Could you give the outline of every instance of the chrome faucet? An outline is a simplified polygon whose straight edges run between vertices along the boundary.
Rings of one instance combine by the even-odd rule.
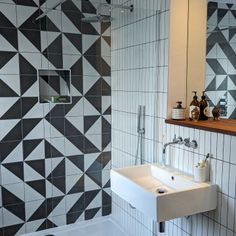
[[[169,143],[164,144],[162,152],[162,162],[163,166],[166,166],[166,149],[169,145],[178,144],[182,144],[184,143],[182,137],[178,137],[177,139],[175,134],[173,141],[171,142],[167,142]]]
[[[182,144],[189,148],[191,148],[196,149],[198,146],[197,141],[195,140],[190,141],[190,138],[185,138],[184,141],[182,137],[180,137],[176,138],[176,134],[172,142],[167,142],[169,143],[164,144],[162,152],[162,162],[163,166],[166,166],[166,149],[169,145],[178,144],[182,145]]]

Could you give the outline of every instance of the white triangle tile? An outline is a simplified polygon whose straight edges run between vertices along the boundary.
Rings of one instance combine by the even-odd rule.
[[[10,131],[13,129],[20,120],[18,119],[12,119],[8,120],[0,120],[0,131],[1,129],[0,136],[0,140],[2,140],[9,132]]]
[[[11,184],[19,183],[23,181],[15,175],[10,171],[3,166],[1,166],[2,181],[2,185]]]
[[[68,156],[79,155],[83,153],[67,139],[65,139],[65,155]]]
[[[61,11],[55,10],[51,11],[47,14],[47,16],[54,24],[61,32],[62,28],[62,18]]]
[[[30,221],[25,223],[26,229],[26,233],[29,233],[34,232],[41,226],[44,221],[44,219],[39,219],[41,220]]]
[[[51,168],[51,172],[53,172],[55,168],[59,165],[64,158],[65,157],[59,157],[57,158],[52,158],[51,161],[52,163]]]
[[[29,219],[40,206],[44,201],[43,199],[40,200],[28,202],[27,201],[25,205],[26,221],[30,220]]]
[[[66,205],[65,198],[63,198],[59,203],[52,211],[48,216],[48,217],[65,215],[66,212],[65,208],[66,210]]]
[[[23,150],[22,143],[23,142],[19,143],[15,149],[13,150],[12,151],[7,157],[8,158],[3,159],[5,160],[1,162],[4,163],[2,164],[7,163],[22,162],[23,160]]]
[[[80,58],[80,56],[76,55],[63,55],[63,67],[67,69],[71,68]]]
[[[31,181],[44,179],[45,178],[41,175],[27,164],[25,162],[24,165],[24,180],[27,181]]]
[[[14,195],[24,202],[25,200],[24,190],[23,192],[22,190],[24,187],[24,183],[16,183],[18,184],[14,184],[4,185],[5,190],[6,189]]]
[[[64,34],[62,37],[62,44],[63,54],[76,55],[81,55],[81,54],[78,50],[68,39]]]
[[[216,58],[222,58],[227,59],[227,57],[224,52],[219,45],[215,45],[217,46],[217,56],[216,56],[211,57],[215,59]]]
[[[111,77],[109,76],[104,76],[103,78],[107,84],[111,86]]]
[[[227,93],[228,105],[231,106],[236,104],[236,102],[229,92]]]
[[[86,133],[86,135],[95,134],[101,134],[102,130],[101,116],[89,129]]]
[[[42,62],[41,64],[42,58],[42,57],[40,53],[28,53],[25,52],[20,54],[36,69],[42,68]]]
[[[9,51],[14,52],[18,51],[4,38],[1,34],[0,36],[0,43],[1,41],[0,47],[0,51]]]
[[[107,42],[102,38],[101,39],[101,55],[104,56],[111,56],[111,49]]]
[[[236,107],[235,108],[235,104],[234,106],[227,106],[227,118],[229,118],[234,111]]]
[[[72,163],[74,162],[72,162],[67,159],[66,160],[66,176],[72,175],[76,175],[84,173],[77,167],[77,166]]]
[[[0,3],[0,7],[1,11],[8,20],[15,26],[16,26],[16,20],[17,22],[16,15],[16,6],[12,4],[8,4]]]
[[[100,76],[98,72],[94,68],[87,60],[84,56],[83,58],[83,75],[94,76]]]
[[[111,97],[109,96],[102,96],[102,113],[104,113],[111,105]]]
[[[111,57],[107,56],[104,56],[102,57],[106,63],[110,66],[111,64]]]
[[[18,65],[19,65],[19,57],[17,53],[10,61],[1,68],[1,74],[3,75],[7,74],[5,75],[19,75],[19,66],[15,66]]]
[[[42,140],[41,143],[29,154],[25,160],[27,161],[32,160],[36,160],[43,159],[44,153],[44,143]]]
[[[93,153],[89,154],[85,154],[84,157],[84,170],[87,171],[87,170],[95,161],[101,153]]]
[[[86,209],[91,209],[101,207],[102,203],[102,195],[101,191],[100,191],[88,206]]]
[[[64,193],[63,193],[50,182],[48,181],[46,181],[46,198],[49,198],[56,197],[64,195]]]
[[[67,224],[66,215],[64,214],[62,215],[49,216],[51,217],[47,218],[57,226],[63,226]]]
[[[84,108],[84,101],[83,103],[84,99],[82,97],[72,108],[66,115],[66,117],[70,117],[77,116],[77,117],[79,116],[83,116]]]
[[[44,51],[48,46],[48,35],[47,37],[48,32],[46,31],[40,31],[40,35],[41,47],[41,51]]]
[[[43,118],[43,104],[37,103],[26,113],[26,115],[22,118],[26,119],[33,118]]]
[[[73,85],[72,83],[71,85],[71,96],[82,96],[82,95]]]
[[[103,150],[103,152],[107,152],[111,151],[111,143],[109,143]]]
[[[236,90],[236,86],[232,81],[229,76],[228,81],[228,90]]]
[[[83,47],[82,52],[85,53],[96,41],[99,37],[100,36],[93,35],[89,35],[83,34],[82,37],[82,45]]]
[[[42,63],[41,67],[38,68],[47,69],[56,69],[56,67],[43,55],[42,54],[41,61],[42,59]]]
[[[0,76],[1,80],[9,86],[13,91],[19,95],[20,95],[20,79],[19,75],[3,75],[5,76]]]
[[[67,120],[77,129],[82,133],[83,133],[84,129],[84,125],[83,118],[82,116],[80,117],[66,117]]]
[[[100,78],[100,76],[84,76],[83,79],[83,91],[85,95],[89,90]]]
[[[223,26],[224,27],[228,25],[229,23],[230,16],[230,12],[228,11],[224,17],[223,17],[219,23],[218,22],[219,27]]]
[[[28,202],[34,200],[34,201],[37,200],[44,199],[44,197],[39,193],[31,187],[29,185],[25,184],[25,189],[24,187],[25,195],[25,201]]]
[[[1,97],[0,100],[0,108],[1,106],[0,113],[0,117],[1,117],[16,103],[19,99],[20,98],[12,97]],[[1,75],[0,77],[1,79]]]
[[[205,82],[205,87],[206,89],[215,77],[215,75],[206,75]]]
[[[206,94],[213,103],[215,106],[217,104],[216,99],[216,94],[215,93],[217,92],[213,91],[207,91]]]
[[[228,61],[227,66],[227,73],[230,74],[236,74],[236,69],[235,68],[229,60],[226,61]]]
[[[109,123],[111,123],[111,115],[103,115],[103,118]]]
[[[209,20],[208,18],[208,24],[211,25],[216,25],[217,19],[218,19],[217,12],[216,10],[210,18]]]
[[[81,172],[77,167],[77,172],[76,176],[74,173],[74,175],[66,176],[66,192],[68,193],[78,181],[79,181],[83,174],[78,174]],[[72,168],[74,168],[73,166]]]
[[[210,64],[206,63],[206,75],[215,75],[214,71],[212,69],[209,65]]]
[[[110,170],[103,170],[102,173],[102,181],[103,187],[110,179]]]
[[[219,47],[216,43],[213,47],[208,53],[206,57],[206,58],[210,59],[208,58],[217,58],[217,48],[219,48]]]
[[[100,36],[101,32],[101,24],[97,22],[95,23],[91,23],[91,24]]]
[[[93,135],[87,134],[85,134],[86,138],[98,149],[101,150],[102,146],[101,148],[101,141],[102,143],[101,138],[101,133],[100,135],[98,134]]]
[[[96,190],[102,188],[96,184],[91,178],[88,177],[90,176],[85,175],[85,192],[88,191]]]
[[[14,223],[15,224],[20,224],[25,222],[12,213],[5,208],[3,208],[3,225],[4,227],[11,226],[13,221]]]
[[[77,193],[73,194],[69,194],[65,196],[66,200],[66,211],[68,212],[74,205],[79,199],[81,197],[82,193]]]
[[[63,12],[62,14],[62,31],[68,33],[75,33],[79,34],[80,32],[70,20]]]
[[[98,111],[94,107],[85,97],[84,99],[84,114],[85,116],[94,115],[100,115]]]
[[[42,119],[31,131],[24,139],[24,140],[39,139],[43,139],[44,137],[44,126],[43,128],[44,123]]]
[[[47,178],[50,174],[52,169],[51,165],[52,167],[52,163],[50,158],[46,158],[45,161],[45,175]]]
[[[107,29],[102,35],[102,36],[111,37],[111,28],[110,27],[108,28]]]
[[[23,36],[25,35],[23,34],[18,30],[18,39],[19,51],[22,52],[29,52],[33,53],[31,52],[39,53],[39,50],[31,43],[32,42],[28,40],[27,37]]]
[[[25,6],[21,5],[17,5],[17,25],[18,27],[22,25],[34,12],[38,11],[38,8],[37,7]]]
[[[226,78],[228,76],[222,75],[217,75],[216,78],[216,86],[217,90],[218,88]]]
[[[36,82],[21,96],[24,97],[34,97],[39,94],[39,86],[37,82]]]
[[[65,141],[64,137],[60,137],[62,138],[52,138],[47,141],[54,147],[63,155],[65,154]]]
[[[58,189],[57,187],[52,184],[52,197],[64,196],[65,194]]]

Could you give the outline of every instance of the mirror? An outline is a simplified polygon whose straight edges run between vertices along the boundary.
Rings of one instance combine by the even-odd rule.
[[[236,119],[236,4],[226,4],[214,2],[208,2],[207,21],[207,39],[206,62],[206,67],[205,88],[209,102],[210,108],[217,104],[220,108],[221,112],[221,117],[233,119]]]
[[[39,99],[40,103],[71,103],[70,86],[71,75],[70,70],[62,70],[64,69],[56,70],[48,70],[41,69],[38,71],[39,89]]]

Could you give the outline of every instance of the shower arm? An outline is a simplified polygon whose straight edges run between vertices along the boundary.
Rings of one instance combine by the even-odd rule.
[[[50,8],[45,10],[42,14],[35,19],[35,22],[46,16],[47,14],[53,10],[54,10],[60,5],[69,0],[60,0],[59,2],[54,5],[54,6]]]

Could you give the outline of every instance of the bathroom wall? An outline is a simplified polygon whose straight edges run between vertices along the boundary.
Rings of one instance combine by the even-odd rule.
[[[35,23],[35,18],[48,8],[52,7],[57,1],[49,0],[0,0],[0,136],[0,178],[1,182],[0,193],[0,235],[11,236],[90,219],[96,217],[110,214],[111,206],[109,183],[110,155],[110,118],[111,114],[110,63],[110,24],[89,23],[81,23],[81,17],[95,15],[97,3],[88,1],[82,3],[78,0],[69,1],[64,3],[41,20]],[[72,103],[67,105],[39,104],[38,99],[39,91],[36,71],[41,68],[46,69],[64,68],[71,69],[71,85]]]
[[[225,4],[213,2],[208,3],[208,24],[206,67],[207,68],[206,73],[205,86],[207,93],[207,95],[210,100],[210,104],[213,108],[213,106],[219,104],[220,99],[224,96],[227,100],[227,107],[225,117],[232,119],[236,119],[236,108],[235,73],[236,65],[235,67],[236,58],[235,33],[235,29],[230,29],[229,27],[236,27],[236,15],[235,17],[236,9],[236,5],[232,4]],[[217,27],[221,29],[225,28],[228,30],[219,31]]]
[[[218,205],[217,210],[192,216],[188,218],[179,218],[166,222],[166,231],[163,235],[158,233],[158,225],[153,224],[153,220],[144,215],[140,212],[131,208],[128,204],[116,195],[112,193],[112,211],[113,217],[117,222],[123,226],[126,231],[135,236],[151,236],[155,235],[180,236],[231,236],[236,235],[236,210],[235,203],[236,159],[235,155],[236,151],[236,137],[232,136],[209,132],[188,128],[165,124],[167,100],[167,85],[168,77],[167,73],[168,63],[168,28],[169,6],[166,1],[162,1],[162,12],[156,16],[158,20],[156,24],[152,25],[149,20],[152,19],[139,14],[135,15],[132,22],[132,15],[119,22],[118,26],[112,23],[112,38],[118,31],[121,40],[112,45],[112,125],[112,167],[123,167],[134,165],[135,154],[137,143],[137,107],[139,104],[147,106],[147,115],[145,139],[145,158],[146,162],[161,161],[161,153],[163,144],[172,140],[175,134],[187,138],[195,139],[200,146],[195,150],[188,149],[181,146],[176,146],[169,148],[167,156],[169,156],[168,161],[171,165],[189,174],[192,174],[194,165],[199,159],[204,157],[207,153],[211,153],[213,157],[210,161],[210,179],[212,183],[216,183],[219,187],[218,192]],[[157,31],[161,29],[154,42],[156,52],[153,57],[151,53],[153,50],[147,54],[152,58],[150,62],[146,62],[145,54],[146,50],[144,49],[146,44],[152,45],[153,38],[142,43],[138,42],[139,37],[137,35],[141,34],[145,39],[149,37],[153,31]],[[154,9],[154,2],[150,1],[145,6],[138,1],[136,7]],[[132,57],[136,55],[137,60],[123,62],[128,56]],[[123,48],[131,48],[133,53],[123,54]],[[135,36],[131,36],[128,32],[132,32]],[[148,72],[145,71],[148,66],[150,67]],[[141,50],[143,55],[138,57]]]

